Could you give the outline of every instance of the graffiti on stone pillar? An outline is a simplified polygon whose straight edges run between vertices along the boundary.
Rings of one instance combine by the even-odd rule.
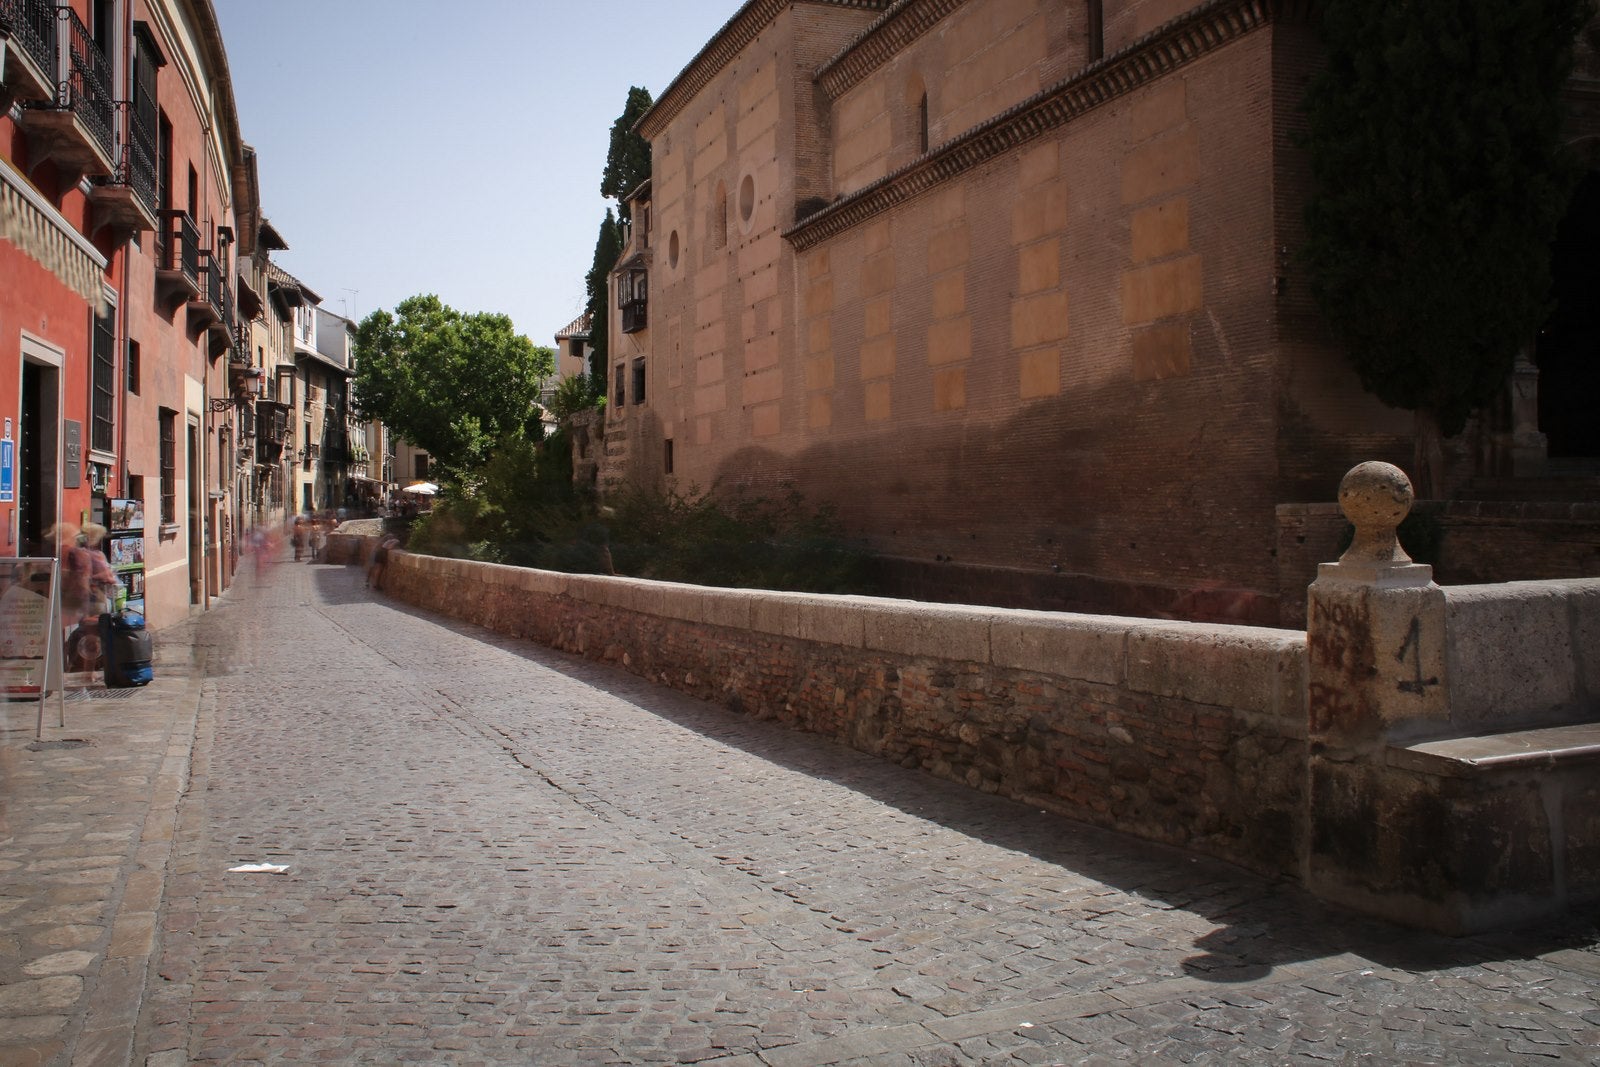
[[[1414,616],[1408,629],[1406,639],[1396,654],[1396,661],[1403,664],[1409,655],[1413,665],[1413,677],[1409,679],[1401,679],[1397,684],[1400,691],[1417,695],[1422,695],[1428,687],[1439,685],[1438,677],[1423,678],[1420,649],[1421,626],[1420,617]]]

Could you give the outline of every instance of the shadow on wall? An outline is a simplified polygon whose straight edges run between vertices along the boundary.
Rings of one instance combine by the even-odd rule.
[[[1031,403],[1008,419],[983,426],[953,413],[821,437],[792,455],[753,445],[733,452],[718,468],[714,485],[772,495],[793,485],[813,504],[832,505],[845,531],[884,559],[884,592],[925,600],[1277,625],[1280,582],[1274,507],[1288,499],[1331,500],[1337,481],[1322,488],[1290,483],[1280,476],[1278,413],[1231,379],[1205,375],[1209,339],[1196,335],[1195,373],[1166,381],[1110,383]],[[1355,441],[1300,428],[1298,441],[1314,441],[1294,463],[1301,469],[1344,470],[1358,457],[1410,452],[1409,441],[1393,438],[1376,448],[1370,435]],[[1297,583],[1301,590],[1314,576],[1314,568]],[[896,405],[919,402],[896,394]]]

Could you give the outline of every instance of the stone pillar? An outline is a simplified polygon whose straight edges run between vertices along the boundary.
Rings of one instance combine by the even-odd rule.
[[[1412,883],[1413,835],[1427,831],[1417,824],[1416,798],[1397,793],[1386,764],[1389,746],[1438,731],[1448,718],[1444,593],[1432,580],[1432,567],[1412,562],[1398,542],[1396,528],[1410,510],[1415,496],[1405,473],[1388,463],[1366,462],[1352,469],[1341,482],[1338,504],[1356,530],[1352,544],[1337,563],[1321,565],[1308,597],[1308,844],[1304,881],[1314,893],[1358,908],[1406,920],[1420,917],[1395,912],[1395,901],[1428,896],[1429,888]]]
[[[1530,358],[1527,349],[1520,350],[1509,379],[1511,427],[1509,447],[1509,464],[1511,476],[1522,478],[1543,476],[1547,471],[1548,444],[1546,436],[1538,428],[1538,392],[1539,370]]]

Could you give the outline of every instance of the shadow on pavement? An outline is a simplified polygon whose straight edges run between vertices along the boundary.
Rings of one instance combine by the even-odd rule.
[[[1359,916],[1318,900],[1291,881],[1261,876],[1225,861],[1108,830],[996,796],[852,749],[844,744],[694,698],[618,668],[432,613],[363,588],[345,568],[320,568],[315,576],[320,597],[331,606],[379,599],[390,610],[470,638],[580,682],[684,728],[790,770],[823,779],[959,833],[1030,856],[1139,898],[1153,907],[1186,910],[1220,927],[1195,941],[1196,954],[1182,963],[1191,977],[1221,984],[1261,980],[1282,966],[1352,953],[1385,967],[1423,971],[1529,958],[1573,947],[1593,954],[1600,937],[1600,923],[1592,916],[1576,916],[1530,928],[1480,937],[1450,938]],[[1593,955],[1593,973],[1600,978],[1600,954]]]

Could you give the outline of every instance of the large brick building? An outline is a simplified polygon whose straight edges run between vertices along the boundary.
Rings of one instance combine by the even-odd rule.
[[[606,428],[611,480],[773,492],[788,484],[837,509],[847,528],[883,557],[897,589],[932,598],[1276,619],[1278,583],[1276,506],[1331,498],[1339,476],[1356,460],[1410,461],[1412,416],[1375,402],[1326,340],[1295,259],[1309,174],[1292,138],[1317,45],[1302,6],[1261,0],[797,0],[749,0],[689,64],[638,125],[653,147],[653,179],[637,196],[631,238],[613,277],[612,378]]]

